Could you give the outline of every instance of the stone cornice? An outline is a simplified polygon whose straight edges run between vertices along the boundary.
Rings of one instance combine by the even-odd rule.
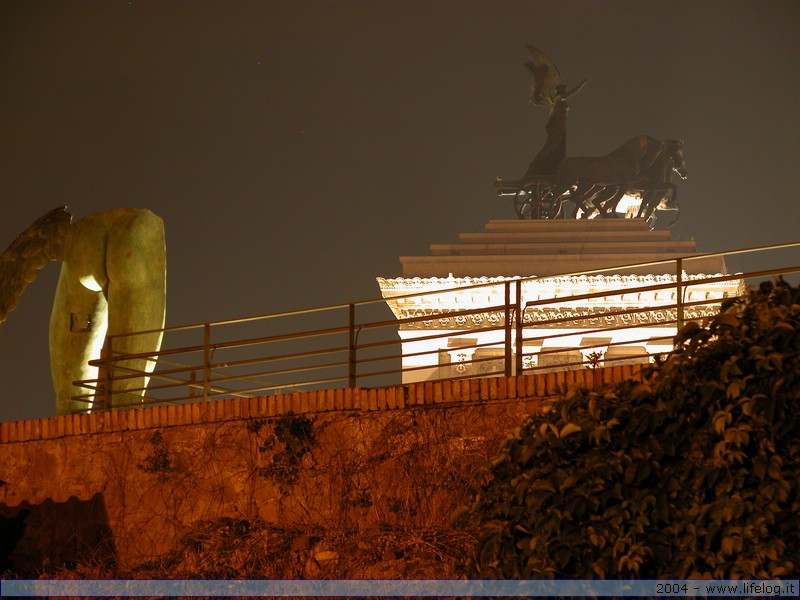
[[[377,278],[384,298],[398,320],[417,319],[400,325],[403,330],[443,329],[474,329],[500,327],[505,324],[504,312],[497,308],[505,303],[505,283],[520,281],[522,304],[537,303],[524,309],[524,324],[543,328],[573,328],[616,327],[630,325],[674,326],[677,317],[677,275],[581,275],[542,278],[501,277],[481,277]],[[708,304],[685,307],[684,318],[691,319],[707,317],[717,313],[721,299],[741,295],[744,289],[742,280],[706,281],[722,275],[684,275],[681,282],[692,284],[683,289],[683,303],[704,302]],[[571,300],[573,296],[611,292],[615,294]],[[640,290],[647,287],[660,285],[676,286],[658,290]],[[484,308],[488,310],[472,314],[455,314],[464,311]],[[608,314],[636,310],[635,314]]]
[[[475,293],[485,296],[489,294],[504,295],[504,282],[521,280],[522,293],[526,301],[553,299],[598,292],[624,290],[629,289],[633,292],[638,288],[657,285],[673,285],[677,283],[677,275],[616,275],[585,275],[542,277],[462,277],[451,277],[376,278],[384,298],[389,299],[400,296],[428,293],[438,299],[463,297]],[[719,292],[734,292],[726,295],[738,295],[743,291],[741,280],[721,281],[704,281],[724,276],[720,274],[683,274],[681,278],[684,283],[691,282],[690,293],[699,290]],[[664,296],[668,293],[675,295],[674,291],[664,290],[656,293]],[[408,302],[414,302],[416,298],[408,298]],[[418,296],[421,300],[427,296]],[[434,292],[449,292],[444,294]]]
[[[555,306],[527,307],[524,311],[524,326],[540,329],[581,329],[610,328],[632,326],[644,326],[674,328],[677,320],[677,307],[660,307],[628,313],[629,307],[617,306]],[[398,319],[408,320],[399,327],[403,331],[438,330],[469,330],[505,327],[505,316],[503,311],[488,311],[471,314],[453,314],[457,311],[433,307],[423,308],[400,308],[395,313]],[[683,319],[688,320],[700,319],[717,315],[719,308],[719,304],[684,307]]]

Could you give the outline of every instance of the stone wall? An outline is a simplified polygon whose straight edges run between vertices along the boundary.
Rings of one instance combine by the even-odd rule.
[[[287,527],[349,531],[383,527],[427,528],[449,526],[451,512],[467,501],[476,467],[494,455],[506,434],[555,395],[573,384],[590,386],[639,377],[639,367],[625,366],[514,377],[440,381],[373,389],[337,389],[252,398],[240,398],[0,424],[0,569],[30,570],[92,560],[126,569],[165,554],[193,524],[225,518],[261,521]]]

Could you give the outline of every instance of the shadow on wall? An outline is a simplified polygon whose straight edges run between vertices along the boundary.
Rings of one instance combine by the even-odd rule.
[[[72,569],[78,564],[95,564],[113,568],[116,564],[116,550],[108,520],[104,499],[100,492],[88,500],[81,500],[73,496],[64,502],[45,501],[35,505],[24,503],[12,508],[0,502],[0,573],[11,573],[18,576],[31,576],[46,570],[50,572],[63,568]]]

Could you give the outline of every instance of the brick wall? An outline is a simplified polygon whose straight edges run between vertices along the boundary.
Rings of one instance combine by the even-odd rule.
[[[228,517],[258,521],[284,527],[348,530],[375,527],[449,527],[450,513],[466,499],[475,467],[494,455],[508,432],[541,408],[541,401],[573,385],[591,386],[639,377],[639,367],[625,366],[524,376],[439,381],[372,389],[339,389],[251,398],[240,398],[0,424],[0,530],[1,537],[15,536],[0,564],[30,570],[100,556],[126,569],[167,552],[195,523]],[[287,421],[302,420],[312,435],[296,454],[288,457]]]
[[[474,401],[505,400],[523,397],[543,397],[555,395],[560,390],[576,384],[590,386],[637,377],[641,368],[632,364],[591,370],[580,370],[518,376],[476,379],[444,380],[381,388],[332,389],[247,398],[234,398],[204,402],[148,407],[133,410],[103,412],[0,423],[0,444],[58,438],[67,436],[125,431],[216,422],[234,419],[272,417],[290,412],[299,414],[346,410],[373,411],[393,410],[455,402]]]

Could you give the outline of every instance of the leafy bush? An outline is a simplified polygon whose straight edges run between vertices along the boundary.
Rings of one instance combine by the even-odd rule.
[[[464,518],[483,527],[468,570],[471,577],[536,578],[782,577],[800,570],[800,496],[800,437],[797,432],[800,397],[800,290],[780,280],[750,292],[746,298],[726,301],[719,314],[706,327],[690,322],[676,337],[678,348],[662,363],[650,368],[644,383],[629,382],[594,390],[574,389],[550,411],[530,418],[506,440],[500,455],[480,473],[473,504]]]

